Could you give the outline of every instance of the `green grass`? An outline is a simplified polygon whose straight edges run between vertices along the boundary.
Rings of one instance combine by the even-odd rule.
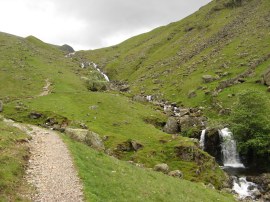
[[[170,177],[163,174],[151,171],[147,169],[138,168],[128,163],[117,160],[117,159],[95,151],[83,144],[71,140],[65,136],[63,137],[69,148],[74,158],[75,163],[78,169],[80,178],[81,178],[84,185],[84,192],[86,201],[165,201],[174,201],[197,202],[223,201],[225,202],[234,201],[233,196],[218,193],[217,191],[206,188],[201,184],[193,183],[185,180],[181,180]]]
[[[124,160],[132,160],[150,168],[159,163],[167,163],[171,169],[178,169],[182,171],[185,179],[207,183],[211,183],[220,188],[226,178],[223,172],[209,155],[199,149],[190,139],[180,136],[174,139],[160,130],[167,117],[156,107],[149,104],[136,103],[130,99],[133,95],[142,93],[156,95],[167,100],[188,106],[203,106],[207,109],[203,112],[208,115],[211,121],[223,121],[227,117],[220,116],[211,106],[213,98],[224,107],[229,107],[237,98],[238,93],[247,88],[255,89],[266,92],[266,87],[255,82],[269,66],[270,62],[268,58],[256,67],[254,75],[244,83],[227,88],[214,98],[207,94],[199,87],[203,87],[212,92],[220,82],[234,77],[245,71],[249,66],[269,53],[268,14],[270,7],[269,1],[265,0],[256,1],[252,0],[243,6],[231,9],[225,8],[218,11],[213,10],[218,2],[214,1],[202,8],[196,13],[179,22],[172,23],[167,26],[158,28],[148,33],[134,37],[116,46],[92,51],[83,51],[76,54],[75,58],[65,58],[65,53],[55,46],[45,43],[33,37],[22,38],[6,34],[0,32],[0,67],[1,73],[0,98],[4,103],[4,115],[15,120],[35,124],[43,124],[47,118],[54,117],[60,122],[66,118],[72,127],[79,127],[81,122],[87,125],[89,129],[97,133],[102,137],[107,136],[105,143],[107,151]],[[112,80],[127,81],[131,86],[131,93],[103,92],[89,92],[87,88],[87,82],[102,80],[92,68],[82,69],[79,64],[83,61],[93,61],[99,64]],[[131,140],[135,140],[144,145],[143,149],[136,152],[126,152],[117,150],[117,146]],[[208,84],[202,83],[202,75],[206,74],[217,75],[218,71],[224,73],[228,71],[228,75]],[[50,95],[42,97],[37,97],[41,92],[47,78],[52,83]],[[193,157],[189,160],[179,157],[176,152],[177,148],[183,149],[184,153]],[[42,118],[34,120],[29,119],[29,112],[39,112],[43,114]],[[192,90],[196,91],[197,97],[189,99],[187,94]],[[86,170],[92,166],[85,162],[85,166],[77,166]],[[109,157],[99,154],[104,161]],[[233,93],[237,96],[232,98],[227,96]],[[200,175],[196,174],[197,169],[201,170]],[[195,157],[199,157],[202,161],[196,161]],[[93,168],[93,173],[99,171]],[[142,170],[137,172],[146,172]]]
[[[270,3],[266,0],[252,0],[244,2],[243,6],[232,8],[227,8],[222,5],[223,1],[213,1],[192,15],[178,22],[172,23],[166,26],[158,28],[150,32],[132,38],[116,46],[90,51],[86,51],[80,52],[80,55],[94,61],[104,69],[112,80],[127,80],[131,85],[131,94],[138,94],[142,92],[146,94],[157,95],[173,102],[177,102],[186,106],[208,106],[208,101],[211,95],[205,96],[203,90],[196,90],[201,86],[205,87],[212,92],[218,85],[220,81],[235,77],[248,69],[251,64],[264,57],[269,55],[270,48],[267,44],[269,43],[270,39],[268,32]],[[203,84],[202,80],[202,76],[206,74],[216,75],[218,71],[223,73],[228,72],[228,76],[222,77],[217,81],[207,84]],[[269,66],[269,56],[266,62],[259,64],[256,68],[256,75],[251,78],[259,80],[262,74]],[[187,96],[190,90],[195,90],[198,96],[191,99]],[[219,96],[220,102],[228,102],[227,97]],[[239,90],[245,89],[245,85],[240,84]],[[260,85],[255,83],[251,84],[255,88]],[[222,10],[214,10],[218,5]],[[189,32],[186,30],[192,28]]]
[[[160,129],[149,123],[145,120],[153,120],[155,125],[155,122],[162,123],[166,121],[165,115],[160,112],[155,110],[152,105],[147,105],[131,101],[129,98],[118,94],[94,92],[88,93],[56,93],[30,100],[21,100],[20,102],[23,107],[19,109],[16,108],[18,101],[12,102],[6,106],[5,111],[6,116],[21,122],[26,122],[34,124],[43,124],[48,117],[55,117],[60,122],[65,119],[70,120],[70,125],[74,127],[79,127],[80,123],[84,123],[92,131],[96,132],[102,137],[107,136],[105,143],[106,149],[119,158],[123,160],[131,160],[143,164],[147,167],[153,167],[159,163],[166,163],[173,169],[178,169],[183,172],[187,180],[199,181],[207,183],[211,183],[220,188],[223,182],[226,178],[224,174],[210,156],[197,148],[189,138],[182,137],[172,138],[172,136],[162,132]],[[137,152],[132,151],[128,152],[122,151],[117,149],[118,145],[126,142],[133,139],[143,145],[143,148]],[[177,155],[176,150],[178,146],[186,148],[190,148],[190,155],[200,156],[201,160],[197,162],[192,158],[191,160],[183,159]],[[33,120],[29,118],[29,112],[39,112],[44,115],[42,118]],[[201,171],[200,176],[195,173],[199,168]],[[97,108],[91,109],[92,105]]]
[[[24,173],[24,169],[26,165],[29,154],[28,148],[25,143],[25,140],[27,140],[28,136],[17,129],[14,128],[7,125],[2,121],[0,119],[0,201],[27,201],[27,199],[23,198],[21,194],[29,192],[28,188],[23,178]]]

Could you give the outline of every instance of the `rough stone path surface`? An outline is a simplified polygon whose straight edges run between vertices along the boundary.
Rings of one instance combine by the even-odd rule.
[[[31,153],[27,171],[26,172],[26,178],[28,182],[36,189],[36,193],[32,196],[30,196],[33,201],[44,202],[78,202],[83,201],[82,185],[81,184],[76,171],[73,164],[72,159],[66,146],[56,132],[38,127],[37,126],[25,125],[6,120],[9,124],[22,130],[28,133],[32,138],[30,142],[30,151]]]
[[[46,83],[44,87],[43,86],[43,90],[39,96],[45,96],[49,94],[50,93],[50,89],[51,83],[49,80],[50,79],[46,79],[45,81]]]

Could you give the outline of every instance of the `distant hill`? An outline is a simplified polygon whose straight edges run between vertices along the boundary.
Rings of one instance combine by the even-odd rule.
[[[172,23],[166,26],[160,27],[150,32],[132,38],[118,45],[92,51],[85,51],[80,53],[85,57],[96,62],[106,71],[112,80],[117,80],[126,81],[131,84],[132,94],[149,94],[188,106],[208,106],[213,97],[223,107],[229,107],[236,97],[230,96],[244,89],[252,89],[264,92],[266,93],[267,87],[260,83],[263,74],[270,66],[270,48],[269,44],[270,40],[269,30],[270,26],[270,1],[266,0],[215,0],[201,8],[195,13],[181,21]]]

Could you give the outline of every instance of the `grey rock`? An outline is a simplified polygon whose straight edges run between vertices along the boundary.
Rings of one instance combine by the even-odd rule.
[[[132,146],[135,151],[137,151],[143,147],[143,145],[133,140],[132,139],[131,144]]]
[[[190,110],[186,108],[180,108],[180,114],[181,116],[188,115],[190,112]]]
[[[203,75],[202,78],[204,83],[209,83],[215,80],[215,78],[211,75]]]
[[[29,118],[34,119],[38,119],[42,117],[42,114],[40,113],[35,112],[32,112],[29,114]]]
[[[263,75],[263,83],[268,86],[270,86],[270,67]]]
[[[174,177],[179,178],[183,178],[183,173],[179,170],[176,170],[169,172],[168,175]]]
[[[163,173],[167,174],[169,171],[169,166],[168,165],[163,163],[164,164],[158,164],[154,166],[154,171],[162,172]]]
[[[167,122],[163,129],[163,131],[169,134],[175,134],[179,132],[180,132],[180,128],[178,123],[176,119],[177,118],[172,117],[169,117]]]
[[[104,151],[105,149],[104,145],[101,138],[100,139],[99,135],[91,131],[84,129],[80,129],[66,128],[64,132],[72,138],[76,140],[84,143],[90,146],[95,149],[100,151]]]

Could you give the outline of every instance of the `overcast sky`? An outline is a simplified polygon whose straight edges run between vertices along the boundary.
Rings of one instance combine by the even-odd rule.
[[[167,24],[171,22],[180,20],[197,10],[212,0],[0,0],[0,31],[25,37],[29,35],[34,35],[45,42],[59,45],[68,44],[77,50],[84,49],[93,49],[113,45],[133,36],[150,30],[156,27]]]

